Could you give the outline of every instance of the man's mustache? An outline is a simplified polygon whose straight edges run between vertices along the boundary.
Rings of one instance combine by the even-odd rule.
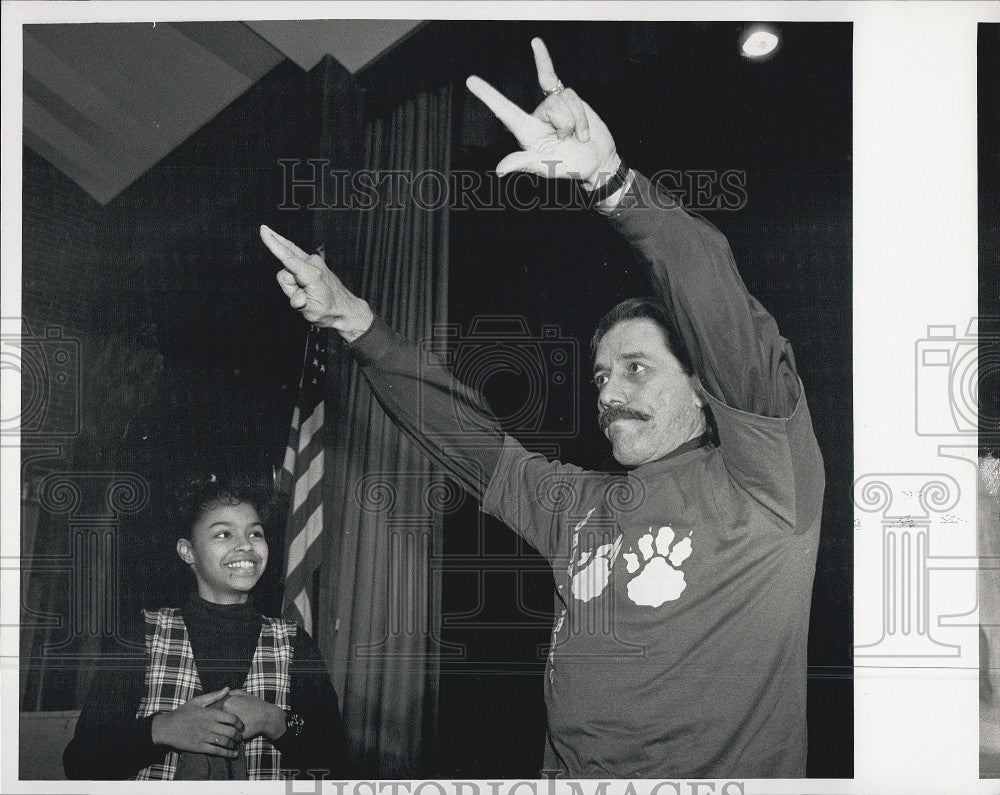
[[[609,409],[599,415],[599,425],[602,431],[606,429],[611,423],[621,419],[631,419],[643,421],[649,420],[652,416],[636,409],[625,406],[618,406]]]

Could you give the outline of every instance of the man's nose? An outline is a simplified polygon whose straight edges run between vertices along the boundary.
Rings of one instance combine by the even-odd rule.
[[[623,405],[627,403],[627,395],[621,379],[611,375],[605,383],[600,387],[598,404],[601,411],[617,406]]]

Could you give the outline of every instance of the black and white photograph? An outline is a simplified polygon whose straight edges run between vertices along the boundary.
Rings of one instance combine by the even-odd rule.
[[[131,781],[275,781],[368,794],[390,781],[461,795],[572,786],[572,791],[763,792],[989,792],[1000,772],[997,600],[996,385],[984,341],[997,338],[998,12],[985,3],[919,4],[940,18],[941,49],[906,81],[920,44],[934,39],[930,19],[883,3],[669,4],[646,8],[543,5],[529,14],[472,4],[352,5],[226,5],[5,3],[4,102],[20,114],[4,123],[4,214],[2,791],[133,792]]]

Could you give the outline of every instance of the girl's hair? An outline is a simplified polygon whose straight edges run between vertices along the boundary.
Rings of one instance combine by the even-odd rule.
[[[261,477],[255,478],[240,472],[199,472],[190,476],[175,492],[173,525],[175,540],[190,537],[192,528],[205,511],[218,504],[236,505],[242,503],[249,503],[254,507],[260,517],[265,530],[271,530],[279,507],[273,484],[270,480]]]

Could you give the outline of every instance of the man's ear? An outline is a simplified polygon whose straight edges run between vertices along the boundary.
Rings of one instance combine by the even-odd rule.
[[[177,540],[176,548],[177,553],[184,563],[191,565],[194,561],[194,556],[192,547],[188,539],[184,538],[181,538]]]

